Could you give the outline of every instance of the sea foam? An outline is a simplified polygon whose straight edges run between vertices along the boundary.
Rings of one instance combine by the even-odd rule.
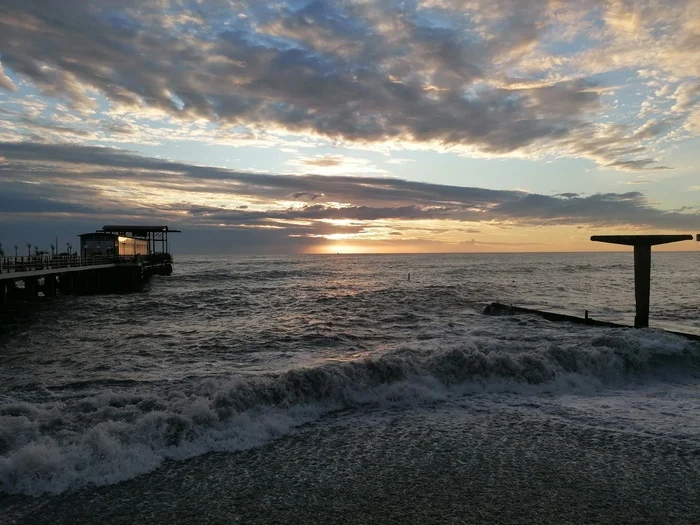
[[[6,393],[0,407],[0,491],[31,495],[58,493],[90,485],[109,485],[152,471],[166,460],[182,460],[213,451],[240,451],[261,446],[327,414],[340,409],[374,406],[405,407],[436,402],[472,393],[513,392],[524,394],[586,393],[612,386],[619,387],[641,378],[651,380],[660,375],[698,372],[698,345],[667,334],[644,331],[592,330],[590,339],[565,346],[543,342],[525,349],[499,348],[497,341],[477,338],[460,346],[438,350],[404,349],[360,360],[328,363],[265,377],[253,377],[225,380],[212,378],[180,383],[123,385],[89,395],[81,391],[58,391],[32,398],[25,392]]]

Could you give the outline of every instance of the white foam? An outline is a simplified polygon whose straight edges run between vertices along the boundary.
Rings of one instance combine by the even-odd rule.
[[[475,393],[510,392],[523,395],[542,394],[589,394],[610,386],[618,388],[643,373],[649,379],[657,370],[656,361],[675,369],[697,360],[697,345],[664,334],[601,331],[581,342],[564,347],[536,342],[517,349],[494,348],[494,341],[475,341],[458,347],[435,351],[405,350],[351,362],[336,362],[305,369],[297,369],[273,377],[226,380],[206,379],[193,384],[175,383],[161,388],[133,385],[83,396],[71,391],[44,397],[40,403],[24,400],[21,393],[12,394],[17,399],[4,398],[0,411],[0,491],[33,495],[61,492],[89,485],[104,485],[123,481],[156,469],[165,459],[182,460],[213,451],[238,451],[258,447],[339,408],[369,405],[411,407]]]
[[[16,432],[20,427],[31,428],[32,439],[0,458],[0,487],[4,492],[37,495],[44,493],[57,493],[87,485],[105,485],[127,480],[155,469],[166,459],[182,460],[211,451],[229,451],[244,450],[262,445],[287,433],[294,427],[317,418],[329,408],[311,405],[299,405],[288,409],[260,408],[237,414],[224,422],[218,421],[208,425],[201,424],[202,420],[175,412],[149,412],[135,416],[135,421],[105,421],[74,432],[63,432],[53,435],[37,435],[36,430],[40,423],[14,417],[14,428],[10,429],[8,417],[0,418],[0,425]],[[195,410],[203,405],[204,400],[194,399],[191,406]]]

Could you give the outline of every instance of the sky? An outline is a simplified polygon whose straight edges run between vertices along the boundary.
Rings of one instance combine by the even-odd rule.
[[[696,0],[349,0],[345,1],[171,0],[0,0],[0,237],[6,254],[29,242],[45,249],[58,236],[60,246],[107,224],[167,224],[184,232],[172,242],[175,253],[506,252],[607,250],[617,247],[589,241],[593,234],[700,233],[700,3]],[[670,248],[698,250],[700,243],[684,242]]]

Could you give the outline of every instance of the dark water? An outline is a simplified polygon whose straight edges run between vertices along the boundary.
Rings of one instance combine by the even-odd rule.
[[[0,343],[0,512],[8,521],[45,522],[235,522],[462,523],[495,522],[694,522],[700,515],[700,396],[698,344],[656,330],[614,330],[551,323],[535,317],[490,318],[479,313],[492,300],[563,308],[607,319],[631,319],[634,305],[631,254],[513,254],[507,255],[373,256],[314,256],[242,258],[181,257],[170,278],[155,278],[143,294],[58,298],[23,320],[6,327]],[[700,253],[658,253],[653,256],[652,319],[700,327]]]

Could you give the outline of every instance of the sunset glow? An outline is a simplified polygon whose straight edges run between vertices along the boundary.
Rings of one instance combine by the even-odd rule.
[[[334,253],[341,254],[366,253],[372,253],[368,252],[366,247],[340,243],[334,243],[323,246],[321,253],[326,253],[330,254]]]

